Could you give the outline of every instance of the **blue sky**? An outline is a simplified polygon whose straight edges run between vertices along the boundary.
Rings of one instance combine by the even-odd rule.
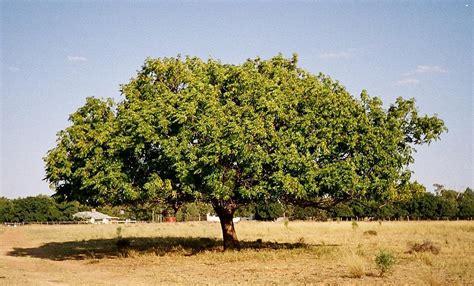
[[[86,96],[120,98],[119,85],[127,82],[141,66],[145,58],[184,55],[216,58],[228,63],[238,63],[256,56],[268,58],[280,52],[289,58],[294,51],[299,54],[300,66],[314,73],[323,72],[340,81],[356,97],[362,89],[367,89],[370,95],[381,97],[387,107],[398,96],[415,97],[421,113],[438,114],[450,129],[438,142],[418,148],[413,177],[431,190],[433,182],[460,190],[473,186],[473,107],[472,1],[447,1],[435,3],[426,1],[404,2],[329,1],[298,3],[207,2],[203,3],[141,2],[49,2],[35,3],[1,1],[1,83],[1,146],[1,183],[0,196],[13,197],[52,193],[44,181],[44,164],[41,158],[55,145],[56,133],[67,126],[68,115],[84,104]]]

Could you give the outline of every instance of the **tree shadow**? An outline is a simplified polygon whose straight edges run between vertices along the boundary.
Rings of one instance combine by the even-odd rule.
[[[38,247],[28,248],[15,248],[6,254],[10,256],[23,257],[33,257],[58,261],[65,260],[78,260],[112,258],[127,257],[132,253],[151,254],[162,256],[169,254],[175,253],[187,256],[195,255],[199,253],[207,251],[222,252],[222,240],[212,238],[192,237],[153,237],[149,238],[139,237],[128,237],[126,238],[85,240],[79,241],[55,242],[47,243]],[[266,250],[277,250],[302,249],[314,247],[322,248],[338,246],[329,244],[321,245],[312,245],[304,243],[288,243],[266,242],[259,239],[255,241],[240,241],[241,249]]]

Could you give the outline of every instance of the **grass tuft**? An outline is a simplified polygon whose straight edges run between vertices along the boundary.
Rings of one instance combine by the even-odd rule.
[[[351,226],[352,224],[352,229],[355,230],[359,227],[358,223],[356,221],[352,221]]]
[[[130,258],[135,258],[139,256],[140,254],[139,252],[133,249],[126,249],[122,251],[121,252],[119,256],[119,257]]]
[[[346,258],[346,263],[349,273],[349,277],[352,278],[360,278],[364,276],[365,274],[365,263],[363,259],[359,256],[357,255],[353,255]]]

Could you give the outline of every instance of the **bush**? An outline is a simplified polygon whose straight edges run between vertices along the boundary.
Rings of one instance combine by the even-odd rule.
[[[391,253],[384,251],[380,251],[377,255],[375,260],[376,266],[379,270],[381,276],[389,272],[395,263],[395,257]]]
[[[437,246],[429,240],[425,240],[422,244],[416,243],[410,246],[410,248],[408,251],[408,253],[420,252],[430,252],[434,254],[438,254],[440,251],[440,247]]]
[[[371,235],[376,236],[377,235],[377,231],[373,230],[369,230],[367,231],[366,231],[362,234],[367,235]]]

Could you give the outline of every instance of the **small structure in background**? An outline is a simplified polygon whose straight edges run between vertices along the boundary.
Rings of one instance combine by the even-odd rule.
[[[119,219],[118,217],[114,217],[98,212],[94,209],[90,210],[92,211],[86,211],[80,212],[73,214],[73,218],[85,220],[91,223],[104,223],[102,224],[114,223],[118,221]]]
[[[164,222],[171,223],[177,222],[177,220],[175,216],[168,216],[164,218]]]
[[[253,214],[245,217],[241,217],[241,221],[254,221],[255,219],[255,215]]]
[[[212,215],[210,215],[209,212],[206,216],[207,218],[207,222],[220,222],[220,220],[218,216]],[[236,217],[234,218],[233,219],[233,223],[236,223],[240,221],[241,219],[240,217]]]

